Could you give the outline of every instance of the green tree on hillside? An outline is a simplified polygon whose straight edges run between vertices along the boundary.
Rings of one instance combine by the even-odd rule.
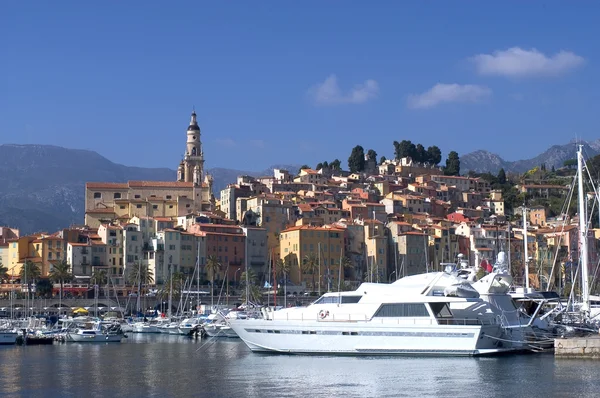
[[[417,144],[415,148],[414,161],[422,163],[428,162],[428,154],[426,150],[422,144]]]
[[[395,158],[398,160],[402,158],[409,157],[413,159],[415,158],[416,150],[416,146],[409,140],[404,140],[400,142],[393,141]]]
[[[455,151],[451,151],[448,156],[444,170],[444,174],[450,176],[459,176],[460,174],[460,161],[458,153]]]
[[[379,162],[380,165],[385,163],[386,159],[387,160],[385,156],[381,156]]]
[[[329,166],[332,170],[340,171],[341,169],[341,161],[338,159],[336,159],[330,163]]]
[[[362,172],[365,168],[365,156],[363,147],[357,144],[353,149],[349,158],[348,159],[348,163],[349,169],[351,173]]]
[[[441,150],[436,146],[430,146],[427,148],[428,158],[428,162],[431,164],[436,165],[440,163],[442,158]]]
[[[497,180],[498,184],[504,185],[507,181],[505,170],[502,168],[501,168],[498,173]]]
[[[377,154],[375,150],[371,149],[369,149],[367,153],[367,156],[369,160],[373,160],[373,161],[377,162]]]

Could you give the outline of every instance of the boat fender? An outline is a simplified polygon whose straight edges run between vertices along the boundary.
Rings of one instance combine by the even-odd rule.
[[[319,313],[319,317],[320,319],[324,319],[329,315],[329,311],[321,310]]]

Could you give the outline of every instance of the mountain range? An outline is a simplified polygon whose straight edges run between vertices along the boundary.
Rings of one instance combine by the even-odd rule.
[[[535,167],[544,164],[549,171],[553,167],[560,168],[566,160],[576,159],[577,146],[577,142],[572,142],[562,145],[554,145],[542,153],[530,159],[511,161],[507,161],[503,159],[498,155],[484,150],[479,150],[460,156],[460,167],[461,173],[465,173],[471,170],[479,173],[486,172],[497,174],[499,170],[503,168],[508,173],[523,173]],[[600,154],[600,139],[590,142],[579,142],[582,146],[587,159]]]
[[[23,145],[5,144],[0,146],[0,225],[20,228],[21,234],[26,234],[41,231],[53,232],[71,225],[84,223],[84,188],[87,181],[125,182],[129,180],[144,180],[175,181],[177,171],[166,168],[148,168],[134,167],[117,164],[93,151],[67,148],[47,145]],[[553,166],[557,168],[562,166],[564,161],[575,158],[576,148],[575,142],[563,145],[555,145],[534,158],[510,162],[493,153],[481,150],[460,156],[462,174],[469,171],[497,173],[502,167],[506,172],[521,173],[544,163],[549,170]],[[206,170],[214,177],[214,193],[218,197],[220,192],[227,184],[235,182],[238,175],[249,175],[254,176],[273,175],[273,168],[287,169],[294,174],[298,171],[298,165],[274,165],[266,170],[258,171],[248,171],[223,168],[214,168]],[[600,139],[589,143],[582,143],[587,157],[592,157],[600,153]]]

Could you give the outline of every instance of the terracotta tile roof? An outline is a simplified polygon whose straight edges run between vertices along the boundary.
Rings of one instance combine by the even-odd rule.
[[[171,218],[167,217],[155,217],[154,219],[155,221],[164,222],[169,222],[174,221]]]
[[[302,203],[304,204],[298,204],[298,209],[304,212],[308,212],[312,211],[312,206],[310,204],[306,204]]]
[[[192,188],[194,183],[190,182],[166,181],[129,181],[127,185],[131,188],[157,187],[168,188]]]
[[[118,183],[96,182],[87,182],[86,185],[86,189],[128,189],[128,184],[126,183]]]
[[[532,189],[557,189],[566,190],[570,189],[566,186],[558,185],[523,185],[522,187],[527,189],[531,188]]]
[[[87,212],[85,213],[101,213],[114,214],[114,208],[110,207],[112,208],[99,208],[85,211]]]
[[[337,227],[327,226],[319,227],[308,225],[299,225],[301,226],[296,226],[290,227],[282,231],[281,232],[281,233],[294,231],[299,230],[305,230],[324,231],[329,231],[342,232],[345,230],[344,229]]]

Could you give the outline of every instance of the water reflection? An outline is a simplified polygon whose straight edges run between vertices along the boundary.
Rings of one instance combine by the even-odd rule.
[[[445,397],[480,396],[493,397],[516,396],[596,396],[600,385],[597,375],[600,370],[600,363],[576,360],[555,360],[552,355],[534,355],[493,358],[450,358],[338,357],[287,356],[251,354],[238,339],[197,340],[178,336],[150,335],[132,335],[123,344],[58,344],[51,346],[0,347],[0,396],[56,396],[126,397],[143,396],[279,397],[335,396],[354,397],[421,397],[426,396]]]

